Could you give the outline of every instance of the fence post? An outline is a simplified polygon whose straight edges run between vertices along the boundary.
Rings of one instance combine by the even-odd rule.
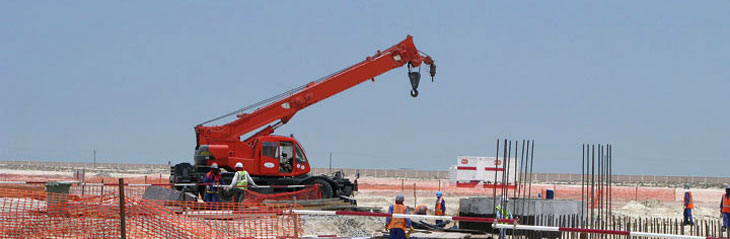
[[[85,192],[85,169],[83,169],[83,179],[81,181],[81,195],[83,199]]]
[[[417,196],[416,191],[417,193],[416,184],[414,181],[413,187],[414,203],[413,207],[414,206],[415,208],[418,204],[417,203]]]
[[[294,238],[299,238],[298,235],[299,235],[298,231],[299,221],[298,223],[298,218],[296,213],[294,213],[293,209],[296,209],[297,201],[297,197],[295,196],[293,196],[293,201],[294,203],[291,210],[290,211],[292,214],[292,218],[294,222]]]
[[[104,179],[102,176],[101,183],[101,191],[100,195],[101,195],[103,196],[99,197],[100,199],[100,203],[103,203],[104,185]]]
[[[120,205],[119,204],[120,211],[120,229],[121,239],[126,239],[125,216],[125,206],[124,185],[124,180],[123,178],[119,178],[119,191]]]

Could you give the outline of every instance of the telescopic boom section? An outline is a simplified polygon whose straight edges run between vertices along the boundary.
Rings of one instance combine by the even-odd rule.
[[[216,143],[238,141],[240,136],[262,127],[277,120],[281,122],[274,126],[268,126],[250,138],[272,134],[275,128],[289,121],[294,114],[300,110],[384,73],[407,64],[411,67],[417,67],[424,63],[431,67],[430,73],[433,78],[435,74],[435,66],[433,60],[428,56],[421,55],[413,43],[412,36],[408,35],[405,40],[384,51],[379,51],[373,56],[367,57],[365,60],[317,82],[311,82],[302,89],[289,96],[246,114],[239,114],[237,119],[222,126],[207,126],[199,125],[195,127],[198,138],[198,145],[214,144]],[[413,88],[411,95],[415,97],[420,73],[416,72],[408,72]],[[414,75],[418,76],[414,84]]]

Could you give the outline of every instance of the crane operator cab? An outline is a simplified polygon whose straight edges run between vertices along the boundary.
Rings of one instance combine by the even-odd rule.
[[[300,145],[292,138],[277,136],[267,136],[265,140],[261,143],[261,159],[263,164],[262,173],[264,174],[273,175],[273,174],[285,176],[289,175],[293,176],[305,174],[309,171],[306,157]]]

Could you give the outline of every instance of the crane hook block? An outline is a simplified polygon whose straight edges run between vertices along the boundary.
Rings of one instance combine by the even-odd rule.
[[[411,84],[412,86],[411,96],[413,97],[417,97],[418,96],[418,92],[417,89],[419,85],[420,79],[421,76],[419,72],[408,72],[408,76]]]

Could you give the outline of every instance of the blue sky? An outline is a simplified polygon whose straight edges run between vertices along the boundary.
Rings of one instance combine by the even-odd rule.
[[[410,98],[406,69],[397,69],[299,112],[290,123],[278,130],[278,134],[294,134],[306,149],[313,167],[326,167],[329,151],[334,153],[334,167],[446,169],[461,155],[493,155],[496,138],[536,139],[536,172],[580,173],[580,143],[611,143],[614,147],[614,172],[622,174],[645,174],[727,176],[726,165],[730,160],[730,113],[728,109],[730,82],[730,22],[728,1],[556,1],[496,2],[492,1],[426,2],[416,1],[334,2],[198,2],[148,1],[104,2],[94,1],[56,2],[2,1],[0,9],[0,160],[91,161],[94,148],[101,162],[163,163],[192,161],[195,124],[303,84],[353,64],[413,34],[418,48],[433,56],[439,66],[436,82],[422,81],[418,99]]]

